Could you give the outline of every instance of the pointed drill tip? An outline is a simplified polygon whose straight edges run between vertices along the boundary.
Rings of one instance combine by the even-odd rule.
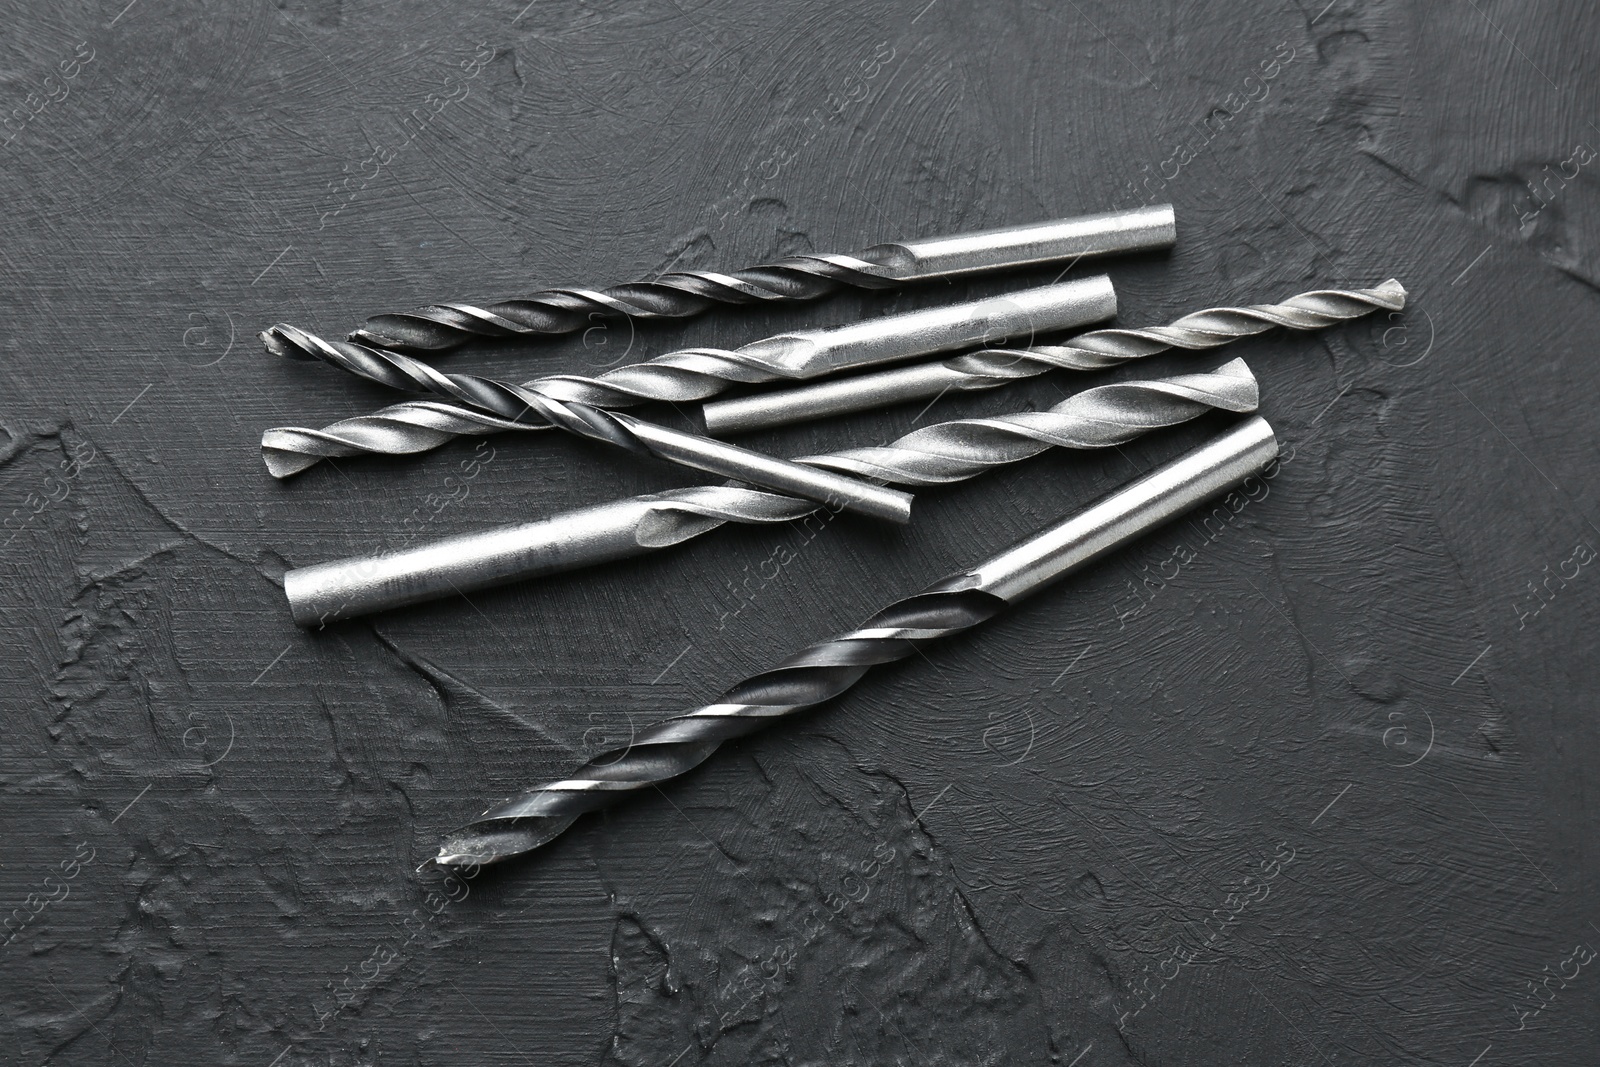
[[[268,452],[263,450],[263,461],[269,473],[276,479],[285,480],[308,469],[320,461],[321,457],[307,456],[300,454],[285,454]]]
[[[293,338],[299,331],[284,322],[272,326],[258,334],[266,350],[275,357],[309,360],[314,358]]]
[[[440,843],[438,853],[431,861],[440,867],[453,868],[487,865],[505,859],[527,849],[517,847],[525,842],[497,843],[497,834],[477,832],[469,826],[450,833]]]
[[[275,428],[264,431],[261,445],[263,461],[269,473],[275,478],[282,480],[297,474],[319,463],[324,457],[280,446],[277,439],[278,435],[293,435],[297,432],[292,428]]]
[[[1395,278],[1389,278],[1378,286],[1379,290],[1393,295],[1397,302],[1397,308],[1404,307],[1408,294],[1404,286]]]
[[[1210,375],[1218,375],[1231,377],[1250,382],[1256,392],[1255,402],[1259,402],[1259,383],[1245,359],[1241,357],[1236,357],[1210,371]],[[1253,407],[1246,410],[1255,410]]]
[[[452,868],[474,865],[480,866],[493,860],[470,852],[458,851],[447,845],[442,845],[437,855],[429,860],[429,864],[444,868]]]
[[[458,347],[470,339],[469,335],[415,315],[387,314],[372,317],[346,336],[349,341],[376,347],[416,353],[445,352]]]
[[[535,851],[561,835],[577,819],[576,815],[517,817],[496,816],[497,807],[477,821],[451,832],[441,840],[435,863],[455,868],[490,865]]]

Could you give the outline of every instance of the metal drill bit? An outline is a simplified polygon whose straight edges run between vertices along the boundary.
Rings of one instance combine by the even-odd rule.
[[[435,449],[458,437],[516,431],[538,431],[550,428],[501,418],[456,405],[432,401],[411,401],[386,407],[373,414],[342,420],[320,430],[291,427],[272,428],[263,433],[261,449],[266,467],[275,478],[287,478],[325,459],[370,454],[407,454]]]
[[[1315,330],[1382,309],[1398,311],[1405,306],[1406,292],[1393,278],[1372,289],[1310,291],[1275,304],[1212,308],[1186,315],[1167,326],[1142,329],[1102,329],[1079,335],[1061,344],[1017,349],[987,349],[942,361],[704,404],[708,433],[718,435],[756,430],[942,395],[947,392],[985,390],[1059,369],[1096,370],[1175,348],[1203,351],[1277,327],[1299,330]]]
[[[701,400],[736,382],[796,381],[964,347],[1005,337],[1024,337],[1085,324],[1115,315],[1117,298],[1108,278],[1101,275],[980,300],[887,316],[835,327],[776,335],[733,350],[699,348],[677,351],[593,377],[558,375],[536,378],[517,387],[555,400],[611,408],[652,400],[678,403]],[[264,459],[273,475],[286,478],[326,457],[376,451],[407,454],[433,448],[449,439],[438,409],[402,412],[390,407],[372,415],[342,421],[319,431],[296,428],[269,429],[263,436]],[[287,357],[322,360],[355,374],[397,388],[429,391],[474,403],[476,389],[470,376],[446,375],[409,356],[347,342],[329,341],[292,326],[278,325],[260,335],[270,351]],[[527,412],[502,394],[491,411],[518,422],[530,421]],[[485,434],[500,427],[474,419],[463,432]]]
[[[814,299],[846,286],[880,290],[932,279],[1100,255],[1169,248],[1176,240],[1173,206],[1167,204],[944,237],[877,245],[856,255],[803,254],[731,273],[688,271],[666,273],[654,279],[597,290],[552,289],[483,306],[454,303],[430,305],[411,312],[374,316],[349,339],[407,351],[444,352],[476,338],[522,337],[565,333],[592,326],[594,314],[652,319],[694,316],[713,306]]]
[[[1153,429],[1175,425],[1212,409],[1243,412],[1256,410],[1259,385],[1242,359],[1236,359],[1210,373],[1183,375],[1160,380],[1114,383],[1083,391],[1046,410],[950,421],[918,429],[885,446],[860,448],[828,455],[799,457],[798,462],[901,485],[930,486],[968,480],[994,467],[1018,462],[1054,448],[1094,449],[1119,445]]]
[[[1278,455],[1272,428],[1257,416],[978,566],[940,582],[877,613],[857,629],[817,643],[768,670],[736,684],[712,702],[643,730],[625,747],[603,752],[580,767],[569,778],[538,786],[500,804],[442,841],[436,862],[447,865],[488,864],[534,850],[558,836],[580,816],[688,772],[711,757],[723,742],[753,733],[777,719],[815,707],[846,692],[873,667],[912,657],[924,642],[960,633],[992,618],[1002,610],[1259,471]]]
[[[284,586],[294,620],[302,626],[321,626],[334,621],[636,555],[677,544],[730,522],[756,524],[795,520],[820,510],[811,501],[732,486],[705,486],[636,497],[498,529],[459,535],[413,548],[292,569],[285,574]],[[1047,411],[951,422],[918,430],[886,446],[807,458],[802,462],[837,467],[892,483],[933,486],[968,479],[996,466],[1016,462],[1053,447],[1096,448],[1121,444],[1151,429],[1175,425],[1214,409],[1244,414],[1257,408],[1259,386],[1243,360],[1236,359],[1211,372],[1095,387],[1076,394]]]

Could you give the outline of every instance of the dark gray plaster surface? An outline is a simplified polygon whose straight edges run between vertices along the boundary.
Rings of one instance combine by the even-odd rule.
[[[484,4],[8,0],[1,17],[0,328],[1,911],[0,1058],[18,1063],[794,1065],[1600,1064],[1600,860],[1593,831],[1600,576],[1594,398],[1600,389],[1600,138],[1594,8],[1582,3],[1285,2],[536,0]],[[417,507],[441,535],[695,481],[565,440],[495,438],[461,498],[469,442],[408,461],[345,461],[278,485],[256,451],[264,427],[321,424],[391,399],[328,368],[270,360],[252,334],[279,319],[337,336],[376,311],[565,284],[585,285],[1155,201],[1176,203],[1182,239],[1172,255],[1110,263],[1127,324],[1153,324],[1197,307],[1400,277],[1412,308],[1314,336],[1273,335],[1241,345],[1291,457],[1259,498],[1219,529],[1181,522],[976,632],[871,678],[839,704],[741,743],[660,794],[586,821],[535,859],[459,884],[417,870],[440,836],[499,795],[549,774],[1087,501],[1217,428],[1208,422],[1100,455],[1047,456],[925,499],[907,530],[842,519],[823,531],[730,529],[647,559],[306,633],[291,625],[278,581],[284,569],[393,543]],[[456,364],[497,371],[595,369],[683,344],[717,344],[1050,280],[1038,272],[649,327],[622,323],[547,345],[465,349]],[[756,443],[790,455],[881,440],[913,425],[915,408],[775,433]],[[944,416],[1046,405],[1091,380],[1055,377],[937,405]],[[427,123],[403,121],[476,55],[482,71]],[[1221,362],[1177,355],[1097,380]]]

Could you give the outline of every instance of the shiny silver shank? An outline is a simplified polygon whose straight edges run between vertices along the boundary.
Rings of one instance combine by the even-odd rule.
[[[366,557],[351,558],[290,570],[285,574],[284,587],[295,623],[314,628],[344,619],[486,588],[516,577],[535,577],[623,558],[645,551],[637,532],[655,506],[650,500],[635,498],[574,511],[548,519],[450,537],[419,546]]]
[[[767,489],[808,499],[841,510],[902,524],[909,523],[913,497],[905,492],[876,485],[843,474],[804,465],[733,446],[699,435],[684,433],[618,413],[610,414],[656,455],[683,466],[736,479]]]
[[[1014,603],[1265,469],[1278,454],[1277,440],[1268,422],[1255,415],[1220,436],[1113,493],[1083,511],[1035,535],[968,572],[972,587]]]
[[[708,435],[722,436],[802,423],[853,412],[868,411],[961,390],[971,377],[941,362],[914,365],[786,389],[771,390],[731,399],[706,402],[701,408]]]
[[[1171,248],[1177,240],[1173,205],[1164,204],[1128,210],[1076,217],[921,240],[879,245],[865,251],[863,257],[890,267],[899,281],[946,277],[991,270],[1001,267],[1020,267],[1083,257]]]
[[[1029,344],[1036,335],[1073,328],[1114,317],[1118,306],[1111,280],[1104,274],[1013,292],[993,297],[874,318],[829,328],[780,334],[738,350],[749,359],[759,359],[789,377],[808,379],[893,361],[1013,339]]]

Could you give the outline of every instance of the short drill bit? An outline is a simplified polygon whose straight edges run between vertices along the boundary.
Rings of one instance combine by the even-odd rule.
[[[957,392],[989,389],[1059,369],[1085,371],[1102,369],[1171,349],[1206,350],[1277,327],[1311,331],[1378,311],[1403,309],[1407,292],[1393,279],[1368,289],[1310,291],[1279,303],[1207,309],[1186,315],[1167,326],[1138,329],[1109,328],[1083,333],[1058,344],[1017,349],[991,348],[937,362],[707,403],[703,408],[709,433],[716,435],[749,431]]]
[[[530,391],[551,400],[604,408],[623,407],[646,401],[681,403],[702,400],[733,384],[801,380],[969,346],[998,337],[1021,337],[1079,326],[1114,315],[1117,306],[1111,280],[1101,275],[1017,291],[1001,296],[890,315],[834,327],[783,333],[734,349],[688,348],[595,376],[549,375],[514,386],[483,387],[483,379],[444,374],[408,355],[349,342],[330,341],[293,326],[279,324],[260,335],[270,352],[286,357],[321,360],[356,375],[399,389],[417,389],[460,400],[514,421],[531,421],[519,399]],[[319,458],[356,454],[368,443],[382,442],[382,451],[413,452],[434,448],[447,439],[435,409],[403,414],[388,408],[372,416],[342,421],[319,432],[295,428],[271,429],[263,437],[263,450],[271,473],[282,478],[314,464]],[[493,433],[493,424],[477,419],[466,432]],[[418,436],[408,438],[403,431],[412,422],[420,423]]]
[[[701,486],[629,498],[512,526],[460,535],[397,551],[291,569],[283,584],[296,623],[319,627],[343,619],[628,557],[677,544],[729,523],[760,524],[792,521],[821,510],[812,501],[733,486]],[[1054,447],[1087,449],[1114,446],[1153,429],[1176,425],[1214,409],[1242,414],[1256,410],[1259,386],[1243,360],[1235,359],[1213,371],[1094,387],[1070,397],[1047,411],[947,422],[915,431],[888,445],[807,458],[800,461],[894,484],[937,485],[970,479],[996,466],[1017,462]]]
[[[1275,437],[1265,421],[1255,416],[1207,444],[1155,470],[1076,515],[1050,527],[977,566],[942,581],[877,613],[856,629],[814,644],[769,670],[739,682],[710,703],[642,730],[627,746],[601,753],[564,779],[538,786],[498,805],[443,840],[436,861],[446,865],[488,864],[529,852],[551,841],[582,815],[689,772],[712,756],[721,743],[750,734],[779,719],[816,707],[845,693],[873,668],[915,655],[924,643],[966,631],[994,617],[1005,608],[1261,470],[1278,454]]]
[[[815,299],[847,285],[868,290],[892,288],[912,282],[1116,252],[1131,252],[1171,247],[1176,236],[1172,205],[1156,206],[915,241],[881,244],[854,255],[802,254],[733,272],[678,271],[649,280],[597,290],[560,288],[480,306],[462,303],[433,304],[410,312],[375,316],[350,335],[350,340],[407,351],[441,352],[478,338],[498,339],[567,333],[594,325],[594,315],[625,316],[643,320],[694,316],[714,306]]]

